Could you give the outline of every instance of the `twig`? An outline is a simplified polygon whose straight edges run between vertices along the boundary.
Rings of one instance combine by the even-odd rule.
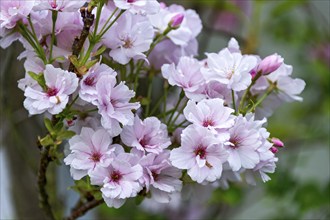
[[[42,207],[47,215],[48,219],[55,220],[55,218],[48,200],[48,195],[46,189],[47,178],[46,177],[46,172],[49,164],[52,160],[49,156],[49,148],[40,146],[41,148],[41,156],[39,164],[38,179],[39,199],[41,207]]]
[[[94,20],[94,14],[92,14],[92,11],[94,7],[90,6],[86,7],[82,7],[80,10],[81,16],[83,20],[84,26],[81,32],[80,37],[76,37],[72,46],[72,55],[77,56],[78,58],[78,56],[81,51],[84,44],[89,34],[90,28],[93,24]],[[68,70],[71,72],[73,72],[75,71],[75,67],[73,63],[71,62]]]
[[[97,206],[103,203],[104,203],[104,201],[103,199],[99,200],[96,200],[94,199],[90,201],[82,204],[81,203],[80,207],[75,207],[75,209],[74,209],[69,217],[65,218],[65,220],[73,220],[83,215],[91,209],[92,209]]]

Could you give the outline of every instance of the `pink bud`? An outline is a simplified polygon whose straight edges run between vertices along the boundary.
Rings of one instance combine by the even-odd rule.
[[[279,55],[275,53],[275,54],[265,57],[258,65],[256,70],[257,74],[259,72],[261,72],[262,75],[266,75],[271,73],[278,69],[283,63],[284,59]]]
[[[165,3],[164,2],[160,2],[160,7],[161,9],[165,9],[167,7]]]
[[[276,138],[273,137],[271,140],[273,144],[273,146],[281,148],[284,147],[284,144],[280,139]]]
[[[278,151],[279,150],[275,147],[271,147],[269,150],[273,153],[276,154]]]
[[[181,24],[184,18],[184,14],[180,13],[172,17],[171,21],[169,23],[172,28],[178,28]]]

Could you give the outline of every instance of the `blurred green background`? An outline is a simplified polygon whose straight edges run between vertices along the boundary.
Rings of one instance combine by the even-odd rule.
[[[287,146],[278,153],[279,160],[276,173],[271,176],[272,180],[264,184],[259,184],[255,187],[244,184],[232,184],[229,190],[216,190],[208,200],[203,200],[196,206],[204,212],[190,209],[186,206],[180,210],[168,209],[159,214],[153,212],[145,204],[143,209],[136,206],[134,201],[130,201],[122,208],[118,210],[108,208],[104,205],[84,219],[285,219],[330,219],[330,188],[329,169],[330,152],[329,148],[330,98],[330,0],[251,1],[247,0],[220,1],[196,0],[165,1],[168,5],[174,3],[182,4],[186,8],[196,9],[203,21],[203,31],[198,39],[200,43],[200,58],[204,58],[204,52],[217,52],[226,45],[231,36],[237,39],[245,53],[258,53],[262,57],[276,52],[283,56],[286,63],[294,66],[293,77],[305,79],[306,87],[302,95],[305,100],[301,103],[286,103],[269,120],[268,129],[273,136],[281,138]],[[23,63],[15,59],[22,50],[20,44],[16,44],[6,50],[1,50],[1,88],[0,92],[1,102],[1,141],[0,145],[1,159],[1,219],[44,219],[43,213],[38,206],[36,183],[36,177],[39,154],[36,144],[37,136],[45,134],[41,117],[29,117],[22,104],[24,99],[23,92],[17,88],[17,80],[24,76]],[[50,170],[49,185],[59,185],[58,189],[51,192],[51,198],[58,211],[65,208],[60,206],[61,202],[72,206],[75,199],[66,200],[66,188],[72,183],[67,168],[56,169],[53,165]]]

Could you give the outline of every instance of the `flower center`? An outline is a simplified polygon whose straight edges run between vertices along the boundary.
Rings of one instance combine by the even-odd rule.
[[[121,173],[118,171],[114,171],[112,172],[110,177],[111,181],[115,182],[119,182],[119,181],[122,177]]]
[[[48,88],[46,92],[48,97],[49,97],[57,95],[58,91],[56,88]]]
[[[144,136],[139,142],[142,147],[144,147],[149,144],[150,138]]]
[[[229,142],[231,143],[230,146],[232,149],[236,149],[239,148],[240,143],[239,140],[238,140],[234,138],[230,138]]]
[[[196,148],[194,152],[196,156],[199,155],[201,159],[205,159],[206,157],[206,147],[200,146],[198,146],[197,149]]]
[[[56,0],[50,2],[50,5],[54,10],[57,6]]]
[[[159,174],[158,174],[154,171],[151,172],[153,177],[154,181],[157,181]]]
[[[214,122],[210,119],[206,119],[204,120],[202,125],[204,126],[202,127],[214,126]]]
[[[133,3],[137,0],[127,0],[127,3]]]
[[[84,80],[84,84],[88,86],[93,86],[95,83],[94,79],[95,81],[95,78],[93,77],[88,77]]]
[[[123,45],[124,48],[131,48],[133,45],[133,43],[130,38],[125,38],[127,39],[123,40],[124,44]]]
[[[99,162],[101,157],[103,156],[98,152],[93,152],[93,153],[90,158],[93,162]]]

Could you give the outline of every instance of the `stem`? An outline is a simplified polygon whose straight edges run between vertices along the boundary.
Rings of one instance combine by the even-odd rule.
[[[108,23],[112,18],[118,10],[118,8],[116,8],[111,15],[107,20],[101,29],[100,33],[104,32],[105,34],[104,30],[106,27],[106,26]]]
[[[101,39],[102,37],[112,26],[119,18],[125,11],[126,10],[121,10],[117,17],[110,23],[110,25],[103,30],[103,27],[102,29],[99,35],[98,34],[98,39]],[[111,18],[111,17],[106,21],[108,22]],[[113,16],[116,10],[114,11],[112,16]]]
[[[262,103],[271,93],[276,87],[276,85],[272,84],[268,87],[268,88],[265,94],[263,94],[263,96],[246,112],[248,113],[254,111],[255,111],[256,107]]]
[[[185,91],[181,90],[180,96],[178,101],[173,109],[173,111],[168,120],[166,124],[169,126],[172,119],[175,113],[177,108],[178,108],[181,102],[184,97],[184,92]]]
[[[173,128],[168,128],[170,129],[168,130],[173,132],[174,131],[178,128],[182,126],[189,121],[186,120],[185,118],[185,120],[181,122],[181,123],[177,125]]]
[[[103,1],[100,1],[97,7],[96,20],[94,30],[93,37],[95,40],[97,33],[98,27],[100,19],[100,17],[102,10],[103,5]]]
[[[104,203],[104,201],[103,199],[99,200],[95,200],[94,198],[94,200],[81,204],[81,206],[76,208],[76,209],[72,211],[71,215],[68,217],[64,219],[66,220],[73,220],[83,215],[91,209],[92,209],[103,203]]]
[[[168,126],[172,127],[170,126],[175,125],[176,120],[178,119],[180,115],[183,111],[184,107],[185,108],[188,101],[188,99],[187,99],[184,104],[181,108],[176,116],[171,123],[172,124]]]
[[[147,98],[149,102],[146,107],[145,117],[148,117],[149,116],[151,101],[152,103],[151,96],[152,92],[153,80],[153,73],[150,73],[148,79],[148,85]]]
[[[251,88],[255,83],[261,76],[261,74],[259,71],[254,78],[253,78],[251,83],[245,91],[240,101],[239,107],[239,111],[242,111],[243,110],[243,106],[246,100],[245,100],[250,91]]]
[[[147,52],[146,54],[146,58],[147,58],[158,43],[165,38],[168,33],[172,30],[174,29],[169,26],[167,29],[165,29],[163,33],[157,36],[150,46],[150,48]],[[138,77],[140,70],[142,67],[145,61],[146,60],[142,60],[138,62],[137,69],[135,72],[134,89],[136,92],[138,85]]]
[[[52,27],[51,42],[50,46],[49,63],[53,62],[52,61],[52,58],[53,46],[56,45],[56,39],[55,34],[56,22],[58,14],[58,11],[54,10],[52,12]]]
[[[235,95],[233,90],[231,90],[232,100],[233,103],[233,107],[235,111],[236,112],[234,112],[236,116],[237,112],[235,100]]]
[[[46,189],[47,178],[46,177],[46,172],[49,164],[52,160],[49,156],[49,147],[44,147],[41,151],[41,156],[39,164],[38,179],[39,199],[40,204],[49,219],[54,220],[55,220],[54,213],[53,215],[52,209],[48,200],[48,195]]]

